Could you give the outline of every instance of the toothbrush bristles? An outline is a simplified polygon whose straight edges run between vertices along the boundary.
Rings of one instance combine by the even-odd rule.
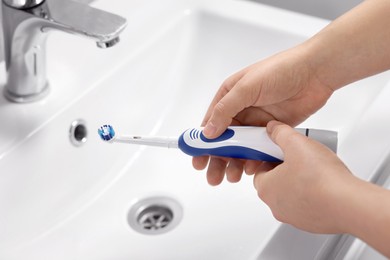
[[[98,133],[101,139],[105,141],[111,141],[115,136],[115,132],[112,126],[110,125],[103,125],[98,129]]]

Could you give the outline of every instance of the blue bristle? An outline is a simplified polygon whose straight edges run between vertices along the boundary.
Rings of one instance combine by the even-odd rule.
[[[112,126],[110,125],[103,125],[98,129],[98,133],[102,140],[107,141],[109,141],[113,139],[115,135],[115,132]]]

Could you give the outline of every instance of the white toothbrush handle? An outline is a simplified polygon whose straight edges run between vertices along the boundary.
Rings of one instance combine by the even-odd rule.
[[[203,128],[193,128],[186,131],[180,136],[178,144],[180,149],[185,153],[192,156],[210,155],[244,159],[277,162],[283,161],[284,157],[281,150],[269,137],[264,127],[231,126],[222,135],[214,139],[207,139],[202,132]],[[335,152],[337,148],[337,132],[324,130],[306,129],[296,129],[297,131],[314,139],[328,146]]]

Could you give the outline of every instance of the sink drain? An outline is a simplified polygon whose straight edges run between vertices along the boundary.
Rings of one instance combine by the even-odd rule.
[[[151,206],[146,208],[140,213],[138,217],[138,221],[139,225],[141,225],[143,229],[150,230],[157,230],[166,228],[172,221],[173,219],[173,214],[171,210],[165,206],[155,205],[156,206]]]
[[[170,198],[166,197],[155,197],[143,199],[137,202],[132,206],[128,214],[127,219],[129,225],[136,231],[143,234],[153,235],[156,234],[162,234],[167,232],[171,230],[177,226],[181,220],[183,215],[182,208],[176,201]]]

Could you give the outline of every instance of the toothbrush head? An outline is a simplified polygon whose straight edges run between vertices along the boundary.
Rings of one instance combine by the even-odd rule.
[[[110,125],[103,125],[98,129],[98,133],[101,139],[105,141],[110,141],[114,139],[115,137],[115,132],[112,126]]]

